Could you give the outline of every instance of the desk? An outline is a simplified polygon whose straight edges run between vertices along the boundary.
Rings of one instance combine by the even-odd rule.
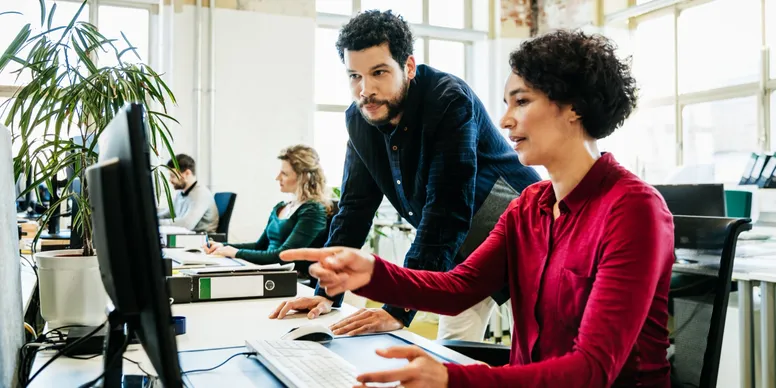
[[[298,315],[281,320],[269,320],[268,316],[284,298],[178,304],[172,306],[173,314],[187,317],[187,333],[177,337],[178,350],[183,351],[238,346],[243,346],[247,338],[278,338],[294,327],[306,324],[310,322],[305,315]],[[46,368],[32,383],[32,387],[76,386],[91,380],[102,373],[102,356],[87,360],[83,360],[61,357]],[[402,338],[425,348],[441,356],[461,364],[471,364],[475,361],[406,330],[401,330],[393,333]],[[341,308],[318,318],[315,322],[329,325],[357,311],[355,307],[343,304]],[[130,346],[124,356],[141,364],[144,370],[152,373],[153,369],[145,353],[139,345]],[[48,352],[37,356],[32,368],[32,375],[55,353]],[[123,368],[125,374],[143,374],[136,365],[124,360]],[[298,288],[298,296],[312,296],[315,290],[300,284]],[[214,359],[213,367],[224,359]]]
[[[21,291],[23,311],[26,314],[35,291],[37,287],[37,277],[33,269],[29,267],[26,263],[21,263]]]
[[[761,362],[761,383],[764,388],[776,388],[776,376],[771,364],[776,358],[776,238],[765,240],[738,240],[732,278],[738,284],[739,342],[741,357],[741,388],[755,388],[754,344],[754,306],[753,291],[755,284],[759,283],[761,291],[761,310],[760,314],[761,330],[760,342]],[[673,264],[674,272],[716,276],[719,266],[719,256],[701,254],[688,257],[699,262],[692,264]],[[770,227],[755,226],[751,232],[776,236],[776,228]],[[682,251],[677,249],[677,257],[684,258]]]

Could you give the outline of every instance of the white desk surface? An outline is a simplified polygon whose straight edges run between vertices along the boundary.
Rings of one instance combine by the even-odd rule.
[[[304,315],[300,314],[280,320],[270,320],[268,316],[282,300],[291,298],[274,298],[233,301],[178,304],[172,306],[173,315],[186,317],[187,333],[177,337],[178,351],[215,348],[244,345],[247,338],[278,338],[293,328],[312,322]],[[102,372],[102,356],[87,360],[83,360],[61,357],[46,368],[32,383],[31,387],[77,386],[99,376]],[[393,332],[398,336],[446,358],[461,364],[473,364],[475,361],[407,330]],[[356,311],[355,307],[346,305],[318,318],[314,322],[330,325]],[[143,369],[152,374],[154,370],[140,345],[133,345],[125,352],[124,357],[141,363]],[[34,363],[30,376],[55,354],[51,352],[40,352]],[[136,365],[124,360],[123,368],[124,374],[143,374]],[[313,294],[313,289],[303,285],[298,285],[298,296],[308,296]],[[224,360],[213,360],[213,367]]]
[[[24,309],[25,315],[27,311],[33,295],[37,286],[37,278],[33,269],[29,267],[26,263],[21,263],[21,286],[22,304]]]

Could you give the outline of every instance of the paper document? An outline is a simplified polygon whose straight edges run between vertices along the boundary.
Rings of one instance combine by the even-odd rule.
[[[196,233],[192,231],[183,227],[171,225],[160,225],[159,228],[159,233],[163,235],[172,234],[194,234]]]
[[[195,252],[188,252],[183,249],[163,249],[164,257],[171,259],[181,265],[197,265],[220,266],[239,266],[243,265],[231,258],[227,258],[219,255],[207,255],[203,253]]]
[[[239,267],[225,266],[210,266],[203,268],[187,269],[182,272],[196,274],[211,274],[231,272],[254,272],[259,271],[263,272],[288,271],[293,271],[295,266],[294,263],[282,264],[257,265],[249,263],[246,264]]]

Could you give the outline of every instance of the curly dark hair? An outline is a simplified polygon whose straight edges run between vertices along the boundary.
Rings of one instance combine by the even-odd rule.
[[[615,53],[616,46],[607,38],[597,34],[589,35],[579,31],[558,30],[525,42],[510,55],[510,64],[512,71],[523,79],[529,86],[546,94],[551,101],[564,104],[570,104],[575,112],[581,117],[583,127],[588,134],[597,139],[605,138],[614,132],[635,109],[637,101],[637,86],[630,69],[630,58],[624,61],[619,60]]]
[[[414,39],[408,23],[399,15],[393,14],[391,10],[386,11],[370,10],[358,14],[341,28],[336,45],[340,58],[344,62],[344,50],[358,51],[383,44],[388,42],[390,53],[400,66],[404,65],[408,58],[413,52],[413,45]]]

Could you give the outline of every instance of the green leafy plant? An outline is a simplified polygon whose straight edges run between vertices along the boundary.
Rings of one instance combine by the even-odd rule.
[[[26,23],[0,57],[0,72],[11,62],[20,64],[19,72],[30,72],[31,81],[18,89],[13,97],[1,106],[8,114],[5,124],[11,129],[14,146],[19,149],[14,158],[14,169],[17,179],[22,174],[31,177],[31,183],[22,193],[22,197],[44,183],[52,194],[55,185],[64,188],[58,199],[52,202],[38,222],[45,225],[68,199],[78,204],[78,212],[72,215],[73,231],[83,235],[83,256],[94,256],[93,235],[86,169],[97,161],[98,153],[96,148],[100,135],[122,106],[131,102],[143,104],[147,112],[148,137],[152,153],[158,157],[164,149],[175,158],[171,145],[172,136],[166,121],[178,122],[167,114],[167,104],[176,102],[172,92],[159,75],[147,65],[126,62],[125,57],[133,55],[140,59],[135,47],[131,45],[123,33],[121,38],[129,47],[120,51],[115,43],[118,39],[109,39],[102,35],[94,25],[78,20],[86,5],[85,0],[67,25],[53,27],[52,22],[56,7],[55,3],[48,12],[44,0],[40,0],[40,25],[43,32],[33,35],[31,25]],[[172,202],[169,186],[164,176],[167,165],[157,165],[153,169],[157,200],[164,191],[170,209]],[[72,168],[72,177],[63,180],[58,177],[65,168]],[[80,179],[81,193],[72,190],[71,185],[76,179]],[[99,66],[102,59],[108,59],[117,65]],[[3,12],[0,17],[12,17],[19,12]],[[79,142],[73,140],[77,135],[85,141]],[[26,56],[19,54],[28,49]]]

